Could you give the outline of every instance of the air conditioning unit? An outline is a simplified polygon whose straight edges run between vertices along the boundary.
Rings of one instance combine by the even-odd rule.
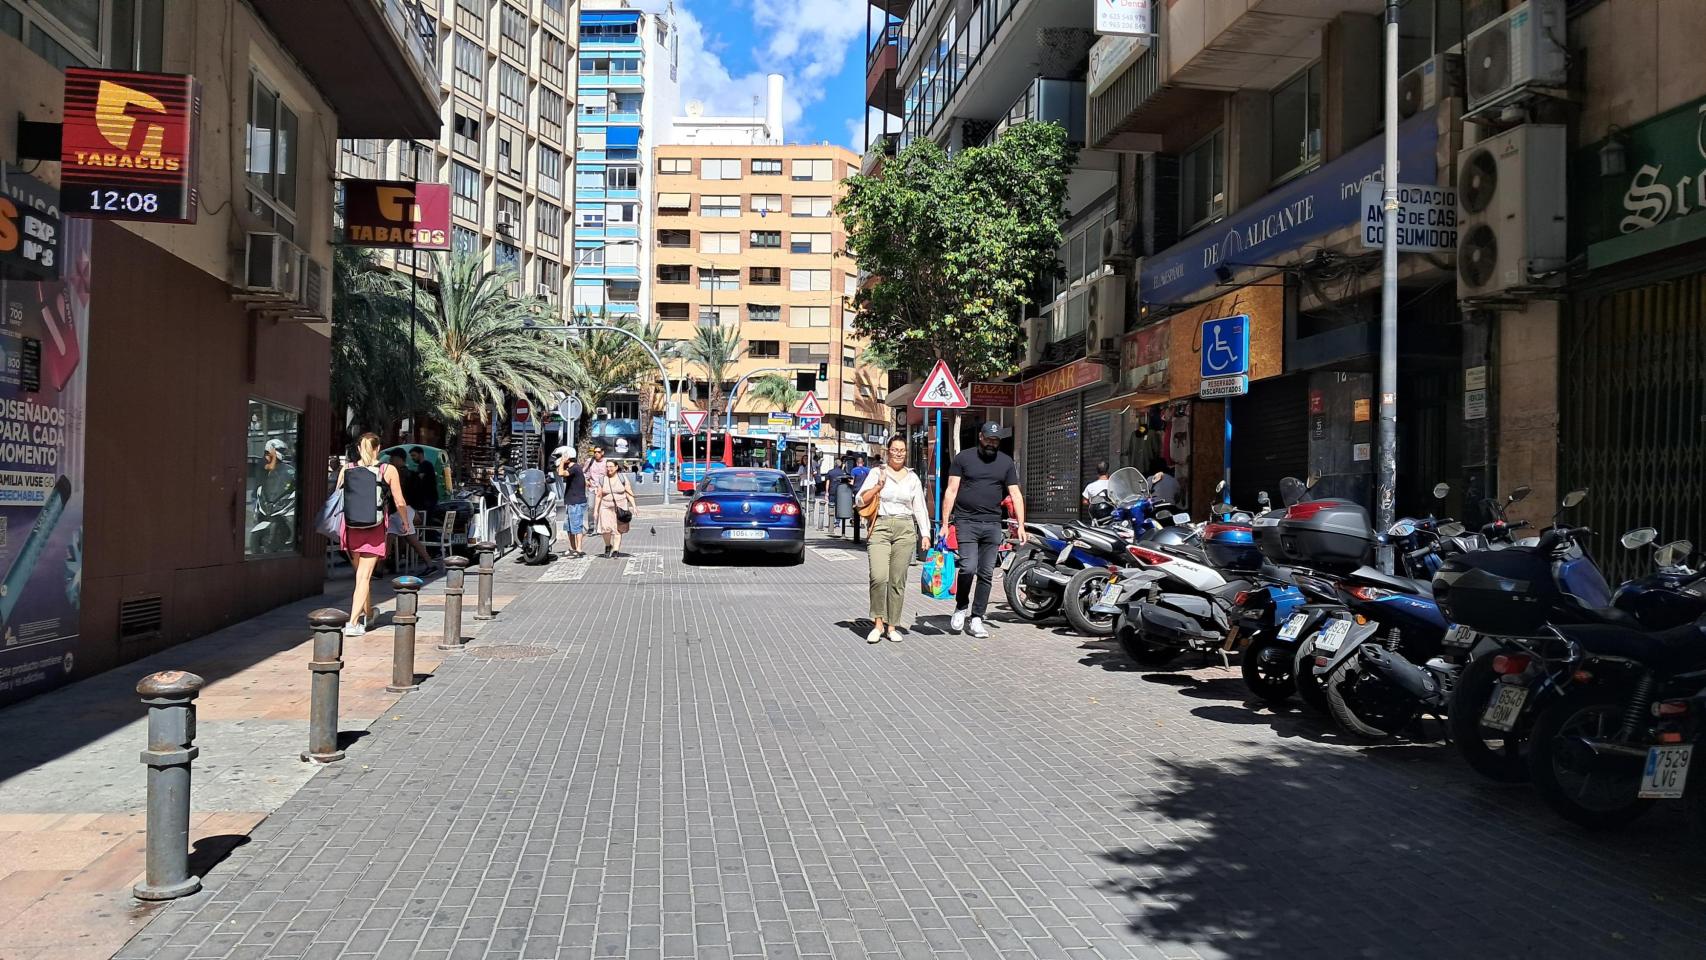
[[[1465,41],[1465,79],[1469,111],[1514,99],[1529,87],[1563,87],[1567,79],[1565,0],[1528,0],[1473,33]]]
[[[300,300],[304,252],[280,234],[272,232],[251,232],[246,235],[244,271],[242,288],[251,299]]]
[[[512,214],[505,212],[499,212],[497,216],[496,229],[499,233],[509,236],[514,236],[516,229],[516,219]]]
[[[330,286],[327,282],[327,269],[318,262],[305,256],[303,262],[301,308],[296,314],[299,318],[323,321],[331,317],[330,301]]]
[[[1406,73],[1399,81],[1399,111],[1401,119],[1406,119],[1420,112],[1434,108],[1443,99],[1463,96],[1463,59],[1461,54],[1442,53],[1434,55]]]
[[[1087,294],[1087,352],[1095,354],[1111,348],[1112,342],[1124,332],[1126,299],[1126,277],[1109,274],[1096,278],[1092,283]]]
[[[1568,145],[1565,125],[1528,123],[1484,139],[1464,151],[1458,169],[1459,218],[1458,299],[1484,302],[1519,299],[1540,288],[1555,286],[1566,259],[1566,157]]]
[[[1049,337],[1049,320],[1045,317],[1032,317],[1025,320],[1023,326],[1026,338],[1026,351],[1025,364],[1027,368],[1035,366],[1042,362]]]

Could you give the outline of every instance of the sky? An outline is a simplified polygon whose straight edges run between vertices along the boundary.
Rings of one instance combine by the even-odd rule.
[[[865,0],[673,0],[681,42],[682,100],[702,100],[707,115],[752,115],[752,96],[758,96],[763,111],[767,73],[780,72],[785,78],[784,129],[790,142],[827,141],[863,152],[865,19],[872,8]],[[661,12],[670,0],[634,0],[634,6]]]

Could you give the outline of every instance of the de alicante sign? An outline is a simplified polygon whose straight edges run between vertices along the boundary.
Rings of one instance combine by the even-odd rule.
[[[1706,98],[1702,98],[1619,132],[1618,138],[1624,149],[1626,173],[1615,177],[1600,176],[1600,152],[1606,141],[1590,145],[1575,153],[1571,182],[1586,187],[1571,215],[1580,225],[1582,239],[1586,241],[1590,267],[1601,266],[1706,237],[1706,117]]]

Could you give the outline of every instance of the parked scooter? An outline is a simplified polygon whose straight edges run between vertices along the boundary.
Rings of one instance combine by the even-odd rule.
[[[548,559],[555,536],[553,526],[559,502],[555,485],[543,470],[527,468],[513,478],[503,474],[497,481],[504,494],[516,542],[520,547],[523,562],[529,565],[543,563]]]
[[[1034,543],[1029,550],[1014,553],[1004,578],[1004,587],[1010,608],[1021,618],[1037,623],[1066,606],[1067,597],[1080,597],[1080,604],[1067,612],[1068,621],[1087,636],[1106,635],[1112,627],[1100,632],[1097,620],[1087,614],[1081,595],[1093,590],[1097,596],[1112,570],[1124,561],[1124,548],[1139,532],[1155,524],[1147,480],[1134,468],[1122,468],[1109,477],[1109,488],[1091,504],[1092,521],[1088,524],[1053,525],[1029,522],[1026,527]]]

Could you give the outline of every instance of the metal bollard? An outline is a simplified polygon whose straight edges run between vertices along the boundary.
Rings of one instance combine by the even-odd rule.
[[[341,657],[343,632],[349,614],[333,608],[322,608],[311,613],[309,618],[314,632],[311,672],[311,691],[309,739],[308,750],[301,754],[301,760],[328,763],[343,759],[346,753],[337,746],[340,674],[343,664]]]
[[[476,620],[486,621],[496,618],[493,609],[493,586],[496,544],[491,540],[480,541],[476,546],[479,555],[477,609],[475,615]]]
[[[141,900],[162,901],[193,894],[201,888],[201,880],[188,872],[191,767],[200,750],[195,745],[195,700],[204,684],[202,677],[182,671],[163,671],[145,677],[135,688],[148,709],[148,746],[140,755],[148,769],[147,789],[145,878],[133,888],[134,895]]]
[[[467,558],[453,555],[445,558],[444,563],[446,572],[444,592],[444,623],[440,642],[437,646],[438,651],[453,651],[462,649],[461,620]]]
[[[407,692],[420,689],[414,678],[419,591],[425,581],[413,576],[402,576],[392,579],[392,586],[396,593],[396,609],[393,619],[393,667],[391,683],[385,688],[390,692]]]

